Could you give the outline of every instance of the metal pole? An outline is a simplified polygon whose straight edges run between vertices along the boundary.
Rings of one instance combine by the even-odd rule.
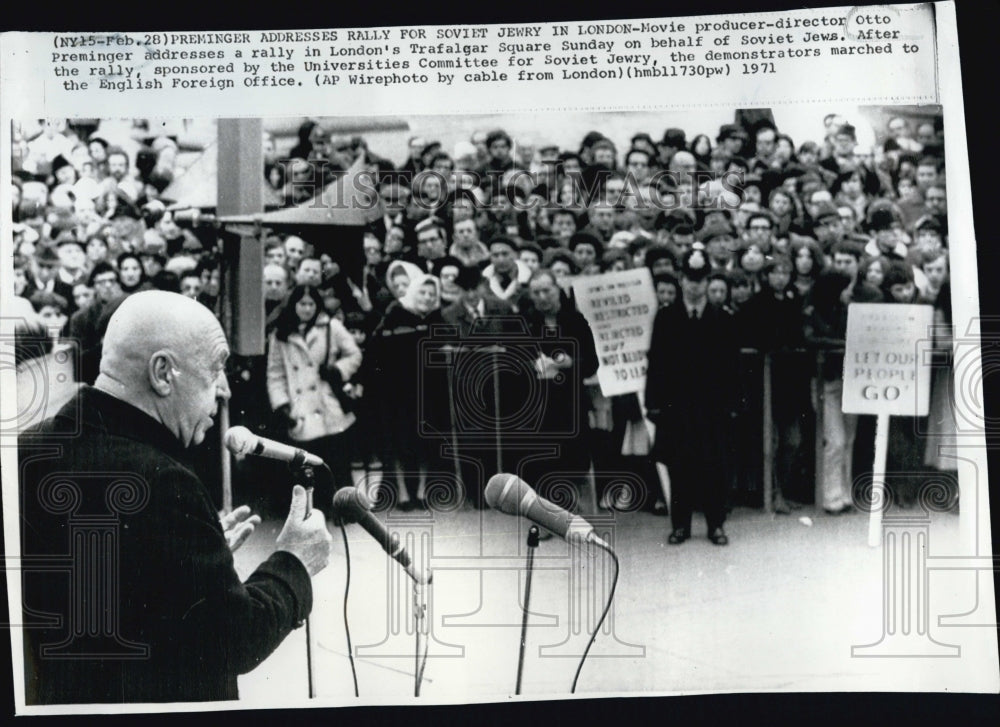
[[[772,406],[771,355],[768,351],[763,356],[763,425],[762,441],[763,447],[763,469],[762,474],[763,484],[764,512],[773,513],[773,477],[774,469],[773,465],[774,451]]]
[[[307,670],[308,696],[311,700],[316,697],[313,667],[311,621],[310,616],[307,615],[305,619],[306,652]],[[303,484],[306,490],[306,509],[305,516],[308,518],[311,512],[313,504],[314,480],[314,472],[312,467],[307,466],[302,469]]]
[[[501,448],[502,446],[500,426],[500,405],[499,374],[497,362],[497,346],[491,348],[492,366],[492,372],[494,391],[494,407],[495,439],[497,472],[503,472]]]
[[[528,531],[527,546],[525,594],[522,610],[522,622],[516,682],[515,694],[520,695],[521,691],[525,653],[532,580],[534,555],[539,542],[539,528],[533,524]]]
[[[263,212],[263,185],[259,172],[263,168],[262,119],[256,118],[219,119],[217,126],[218,154],[215,211],[218,216],[237,214],[251,214]],[[223,327],[231,346],[238,349],[233,339],[235,311],[240,302],[231,298],[238,287],[231,278],[239,271],[230,269],[225,255],[221,255],[220,282],[223,288],[220,292],[220,310]],[[228,451],[222,446],[223,509],[228,514],[232,509],[231,460]],[[224,436],[229,427],[228,402],[220,406],[220,437]]]
[[[222,484],[222,507],[225,514],[231,513],[233,508],[232,485],[232,456],[225,445],[224,438],[229,428],[229,410],[228,401],[223,401],[219,407],[219,426]]]
[[[815,505],[818,509],[823,506],[824,456],[824,419],[825,397],[823,370],[825,355],[821,349],[816,351],[816,371],[815,382],[816,388],[815,437],[814,491]]]
[[[873,467],[871,504],[868,535],[868,546],[877,547],[882,543],[882,516],[886,497],[885,488],[885,480],[889,431],[889,415],[884,413],[877,414],[875,441],[875,450]]]
[[[445,350],[449,358],[447,368],[447,384],[451,435],[452,457],[456,480],[468,493],[468,487],[462,478],[460,463],[458,443],[458,430],[457,416],[454,397],[454,366],[459,352],[449,347]]]

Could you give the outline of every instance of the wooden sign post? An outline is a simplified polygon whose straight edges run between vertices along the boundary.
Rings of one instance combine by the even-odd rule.
[[[933,318],[932,306],[886,303],[849,305],[844,362],[842,412],[853,414],[875,414],[877,419],[868,540],[870,547],[881,543],[882,516],[885,500],[885,484],[890,416],[926,416],[929,408],[930,358],[927,352],[931,351],[930,329]]]

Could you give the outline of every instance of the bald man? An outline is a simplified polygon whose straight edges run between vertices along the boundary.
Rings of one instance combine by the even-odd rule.
[[[224,333],[211,312],[197,301],[172,293],[148,290],[126,298],[108,322],[98,378],[49,420],[19,437],[23,558],[55,565],[46,569],[26,568],[23,573],[24,623],[38,625],[24,630],[26,703],[33,704],[200,701],[238,699],[237,676],[256,667],[308,616],[312,606],[312,577],[327,565],[331,543],[322,512],[315,510],[306,517],[305,491],[296,486],[289,516],[277,540],[277,550],[241,583],[231,553],[260,520],[241,507],[221,523],[208,492],[192,470],[188,450],[203,441],[230,389],[223,369],[229,353]]]

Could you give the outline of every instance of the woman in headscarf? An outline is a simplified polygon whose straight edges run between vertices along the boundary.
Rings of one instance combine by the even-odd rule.
[[[389,308],[405,295],[411,281],[424,274],[417,265],[407,261],[396,260],[389,263],[385,275],[385,286],[376,293],[375,305],[376,309],[383,313],[387,313]]]
[[[124,252],[118,256],[116,260],[122,292],[126,295],[145,290],[153,289],[152,283],[148,280],[140,258],[137,254],[130,252]]]
[[[400,510],[426,509],[426,502],[418,496],[422,475],[436,455],[434,433],[447,434],[447,428],[435,426],[436,413],[446,402],[446,392],[434,385],[440,370],[426,363],[433,326],[445,323],[440,311],[440,284],[437,278],[416,269],[403,268],[408,274],[406,292],[387,308],[385,317],[375,330],[367,348],[369,365],[366,380],[378,415],[381,456],[387,471],[395,469],[397,483],[402,481],[408,498],[399,504]],[[390,266],[389,282],[396,291],[401,290],[401,274],[393,275],[394,266]],[[380,490],[380,499],[384,507],[386,491]]]
[[[350,430],[355,421],[353,412],[345,410],[344,386],[360,368],[363,356],[353,337],[336,318],[331,318],[322,312],[322,299],[317,289],[308,285],[296,285],[279,315],[270,340],[267,371],[267,386],[271,407],[287,424],[287,436],[304,449],[322,458],[330,468],[333,475],[332,487],[325,477],[316,478],[316,506],[328,513],[332,502],[333,488],[353,485],[350,466],[353,450],[350,440]]]

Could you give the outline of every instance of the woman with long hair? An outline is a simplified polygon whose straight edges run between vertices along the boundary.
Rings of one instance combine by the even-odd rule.
[[[791,257],[793,264],[792,284],[800,297],[804,300],[810,293],[816,280],[825,268],[825,260],[820,244],[811,238],[797,238],[790,244]]]
[[[304,449],[322,458],[333,474],[333,483],[322,477],[316,479],[315,503],[322,509],[329,509],[334,489],[352,485],[350,464],[352,452],[350,432],[356,416],[345,408],[344,386],[361,366],[362,354],[353,337],[338,320],[322,312],[322,297],[316,288],[308,285],[296,285],[278,317],[270,340],[267,370],[267,386],[271,407],[287,427],[287,437]]]
[[[707,134],[699,134],[692,139],[689,145],[689,150],[694,156],[701,170],[706,170],[710,168],[712,152],[713,150],[711,140]]]

